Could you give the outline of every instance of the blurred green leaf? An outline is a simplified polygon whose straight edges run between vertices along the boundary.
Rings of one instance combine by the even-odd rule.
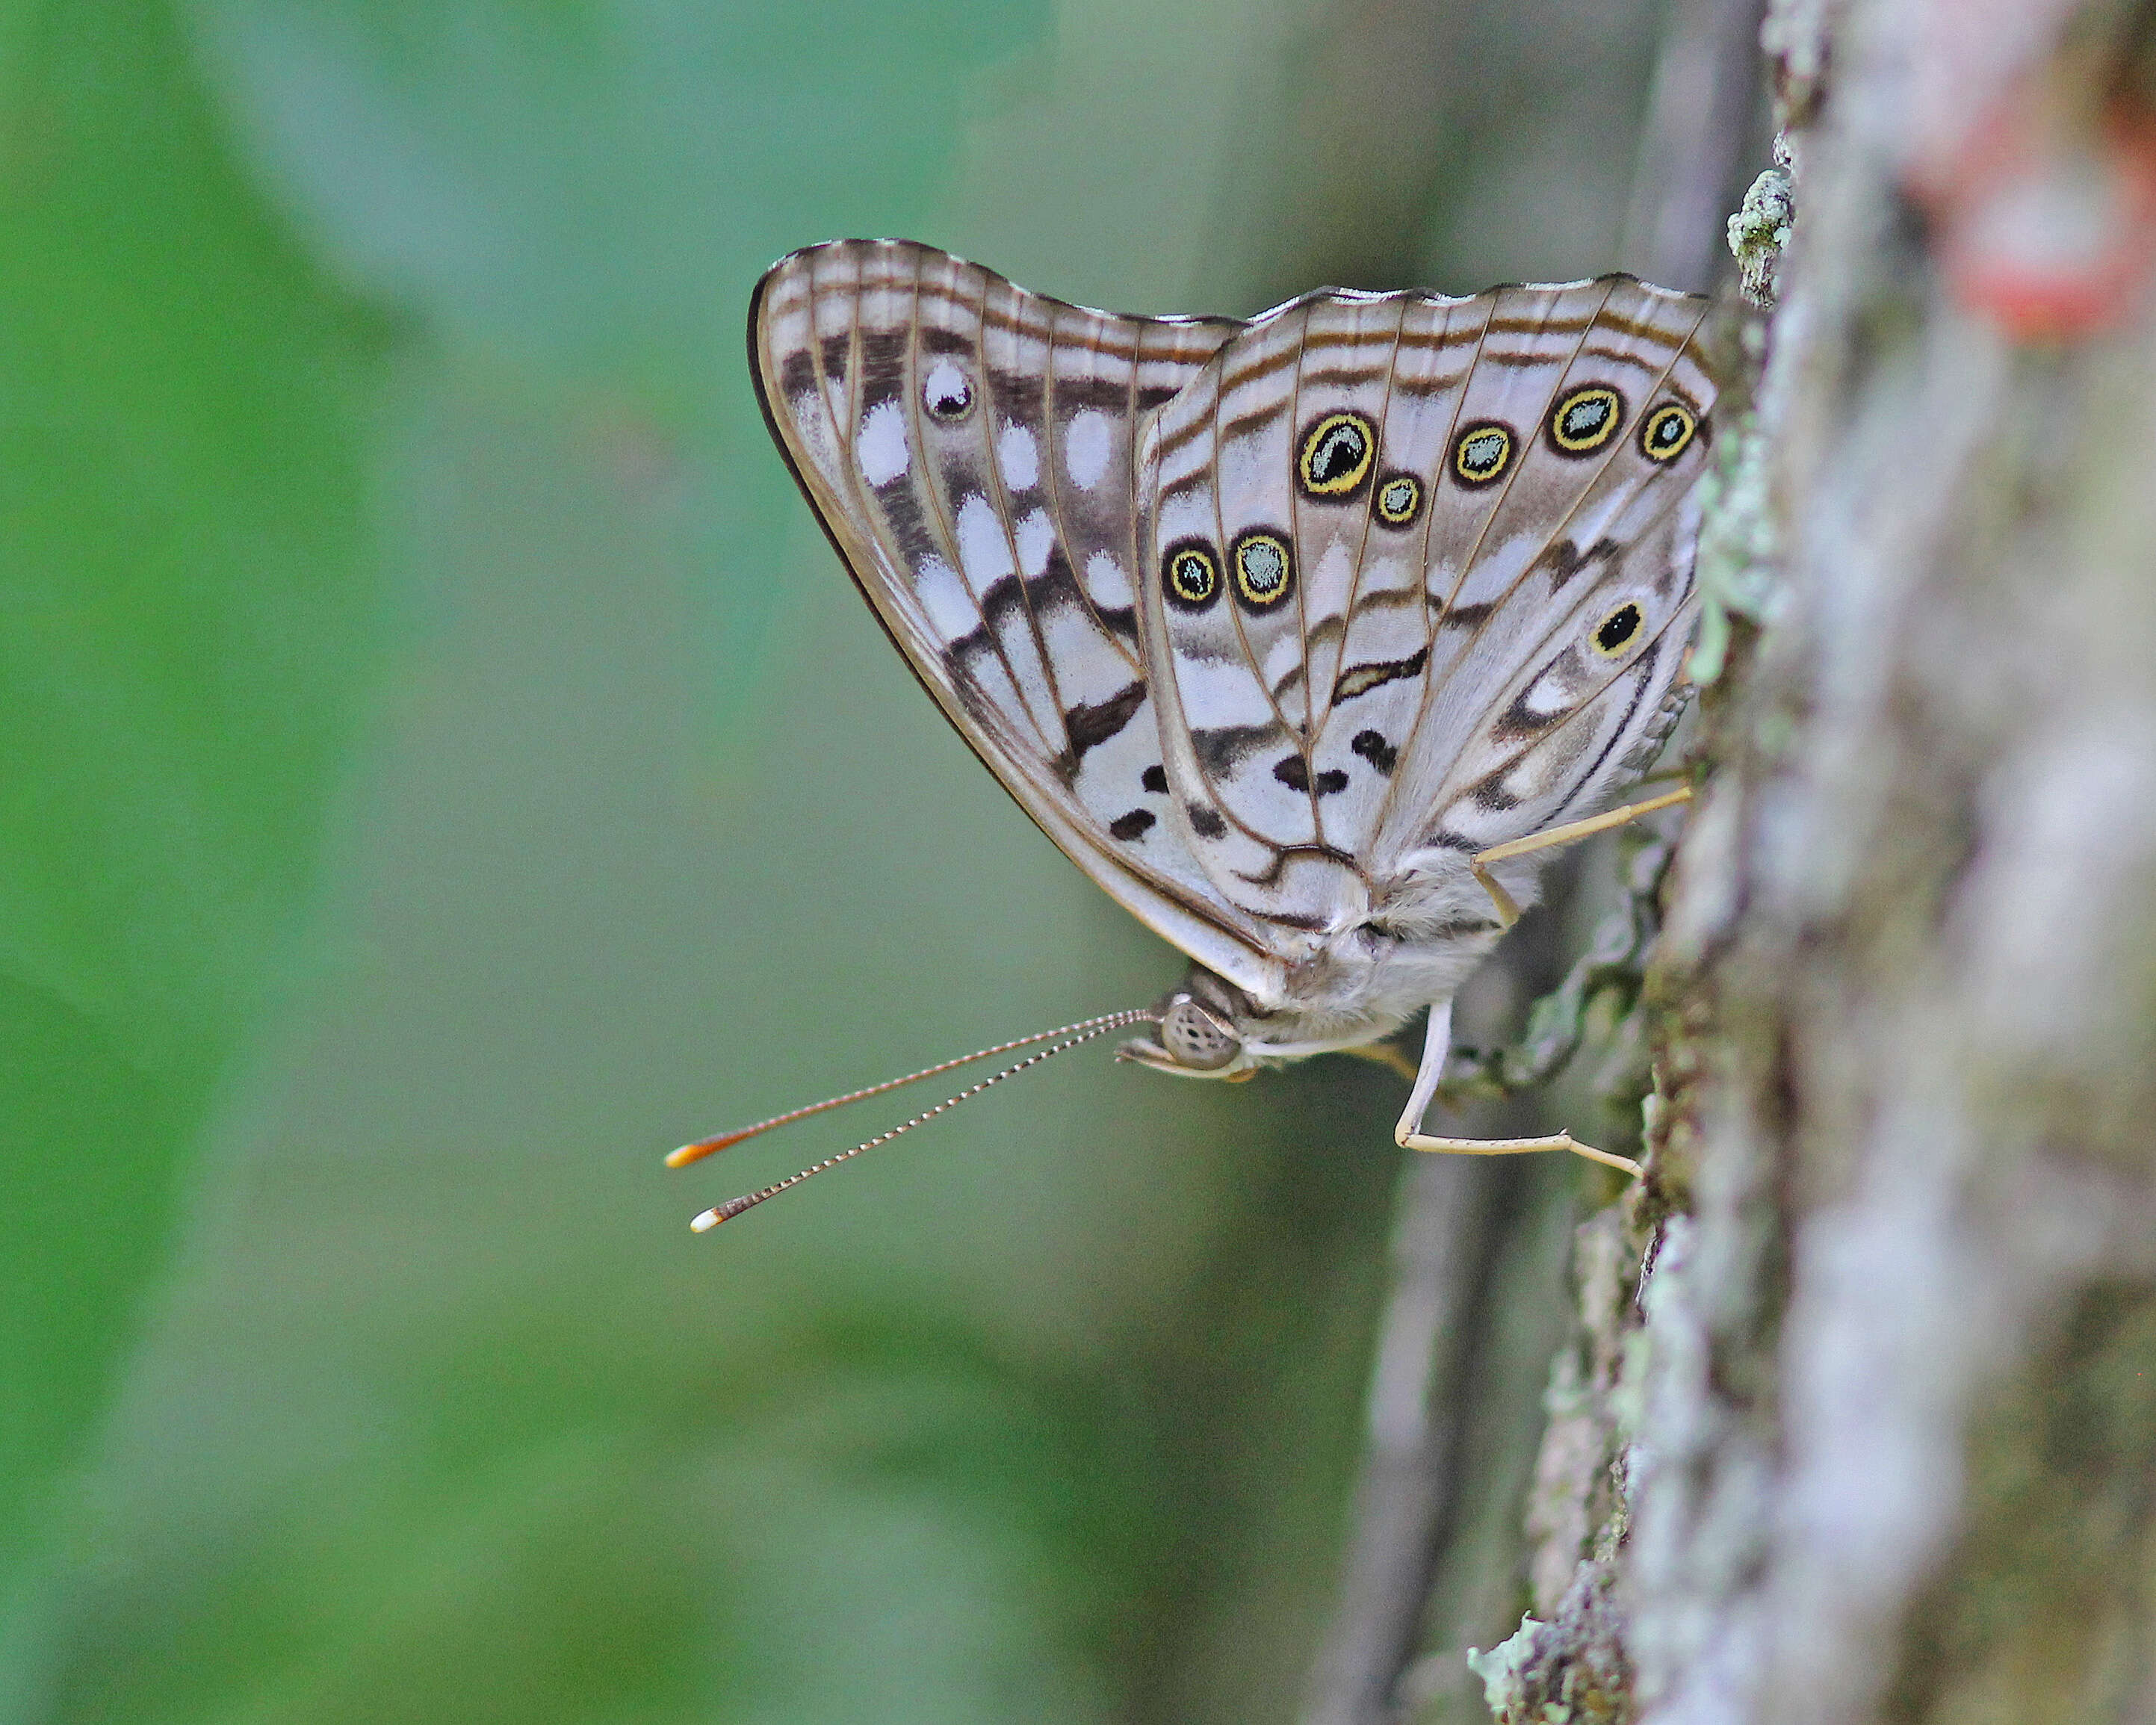
[[[309,904],[326,814],[383,636],[384,593],[369,551],[359,445],[368,325],[291,245],[231,164],[165,9],[138,0],[49,4],[16,21],[0,151],[0,725],[10,742],[0,773],[0,999],[9,1056],[0,1066],[0,1551],[23,1553],[38,1501],[79,1445],[163,1252],[178,1164],[263,1003],[288,974]]]
[[[753,5],[666,0],[632,7],[579,0],[533,5],[501,0],[197,0],[192,9],[220,84],[263,176],[324,257],[353,282],[418,312],[445,341],[500,352],[595,394],[621,398],[643,437],[682,465],[688,482],[680,530],[701,566],[714,707],[730,716],[754,686],[793,501],[748,387],[742,323],[751,286],[772,260],[805,244],[850,234],[917,230],[963,138],[982,69],[1042,39],[1051,14],[1046,0],[936,0],[926,5],[864,6],[853,0]]]

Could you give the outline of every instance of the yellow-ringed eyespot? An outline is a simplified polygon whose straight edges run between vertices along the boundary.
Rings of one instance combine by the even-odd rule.
[[[1394,527],[1409,526],[1418,516],[1422,504],[1422,485],[1413,475],[1397,472],[1384,477],[1377,486],[1374,511],[1379,521]]]
[[[1675,403],[1666,403],[1652,410],[1643,421],[1640,435],[1640,451],[1650,460],[1661,464],[1671,463],[1688,448],[1697,431],[1698,421],[1687,408]]]
[[[1591,385],[1568,392],[1553,407],[1547,426],[1551,445],[1559,453],[1569,456],[1582,456],[1604,447],[1618,431],[1624,416],[1624,401],[1616,390],[1605,385]]]
[[[1358,413],[1342,411],[1323,415],[1306,434],[1299,448],[1298,470],[1303,488],[1312,495],[1330,499],[1344,498],[1357,490],[1369,475],[1377,453],[1378,436],[1373,423]]]
[[[1464,486],[1477,488],[1494,483],[1511,465],[1516,441],[1511,428],[1496,421],[1485,421],[1471,424],[1460,432],[1454,443],[1452,465],[1456,477]]]
[[[1595,651],[1605,658],[1618,658],[1640,636],[1645,619],[1638,603],[1628,599],[1612,609],[1595,628],[1592,639]]]
[[[1283,536],[1268,530],[1251,530],[1237,537],[1233,548],[1234,579],[1238,598],[1250,609],[1264,612],[1279,604],[1291,593],[1293,583],[1292,557],[1288,543]]]
[[[1210,546],[1201,541],[1184,540],[1169,547],[1163,559],[1163,584],[1164,594],[1173,604],[1187,610],[1203,609],[1216,598],[1220,584],[1218,561]]]

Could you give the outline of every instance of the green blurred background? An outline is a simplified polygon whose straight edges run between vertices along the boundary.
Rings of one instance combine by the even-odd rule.
[[[1613,268],[1659,23],[1654,0],[19,0],[0,8],[0,689],[7,737],[0,839],[0,1717],[15,1722],[1286,1721],[1328,1608],[1394,1181],[1397,1080],[1342,1060],[1236,1088],[1171,1084],[1084,1051],[710,1238],[687,1232],[695,1209],[853,1141],[855,1122],[823,1122],[680,1175],[658,1160],[680,1140],[1043,1025],[1152,999],[1182,968],[1057,856],[942,725],[835,567],[757,421],[742,356],[747,291],[772,258],[828,236],[901,233],[953,247],[1046,292],[1127,311],[1251,311],[1319,281],[1454,288]]]

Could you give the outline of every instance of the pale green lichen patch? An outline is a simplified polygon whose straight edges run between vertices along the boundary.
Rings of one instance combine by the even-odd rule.
[[[1585,1564],[1549,1623],[1526,1615],[1515,1635],[1486,1652],[1470,1649],[1466,1662],[1484,1684],[1485,1699],[1497,1725],[1626,1725],[1634,1717],[1631,1668],[1623,1650],[1621,1620],[1612,1595],[1613,1573],[1609,1564]]]
[[[1752,304],[1771,309],[1777,302],[1779,262],[1792,235],[1795,217],[1794,184],[1785,148],[1778,146],[1776,164],[1759,174],[1747,193],[1739,212],[1727,218],[1727,244],[1739,266],[1741,291]]]
[[[1722,442],[1715,464],[1700,482],[1701,527],[1697,558],[1697,583],[1702,597],[1702,619],[1688,670],[1694,682],[1705,686],[1719,678],[1727,660],[1733,616],[1764,628],[1781,609],[1783,594],[1777,572],[1781,547],[1770,486],[1770,446],[1754,412],[1747,412],[1738,418]]]
[[[1569,1708],[1552,1714],[1546,1705],[1530,1713],[1520,1709],[1530,1704],[1524,1692],[1524,1670],[1534,1658],[1537,1632],[1543,1627],[1530,1615],[1523,1615],[1518,1630],[1511,1637],[1486,1651],[1470,1647],[1466,1655],[1470,1670],[1483,1682],[1486,1701],[1499,1725],[1525,1725],[1525,1722],[1559,1725],[1569,1720]]]

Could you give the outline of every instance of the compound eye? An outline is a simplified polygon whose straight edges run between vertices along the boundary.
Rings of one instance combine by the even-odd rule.
[[[1188,996],[1178,996],[1163,1015],[1161,1029],[1161,1043],[1178,1065],[1199,1070],[1215,1070],[1230,1065],[1240,1051],[1240,1037]]]

